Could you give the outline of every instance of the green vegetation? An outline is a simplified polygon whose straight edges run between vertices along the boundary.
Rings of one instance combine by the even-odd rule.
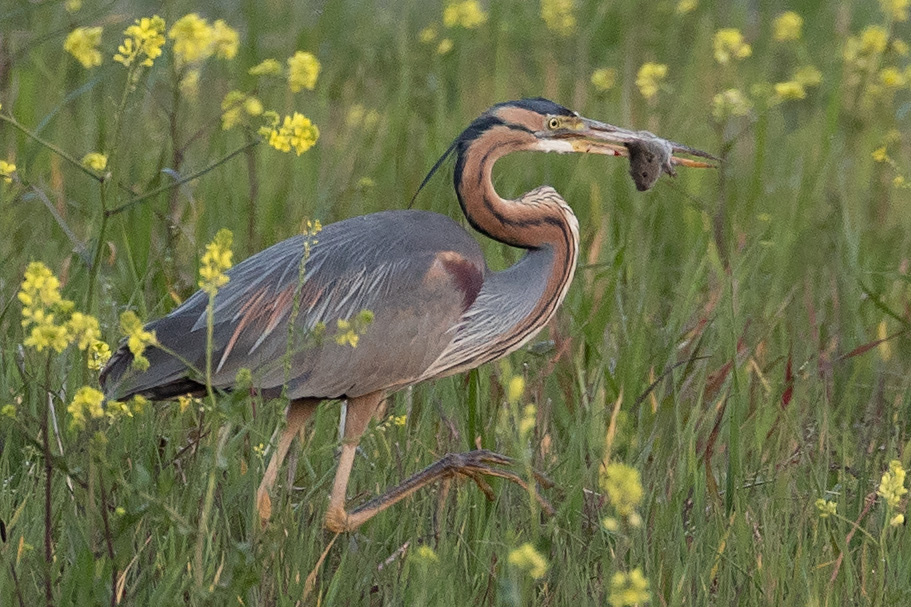
[[[260,3],[167,3],[159,12],[129,3],[68,0],[4,3],[0,11],[0,461],[0,604],[408,605],[778,605],[911,605],[911,559],[904,471],[911,463],[911,157],[908,3],[903,0],[771,3],[540,1]],[[545,518],[534,499],[513,484],[494,482],[495,502],[466,482],[423,491],[338,538],[321,528],[338,445],[338,404],[323,406],[306,433],[305,447],[278,478],[271,525],[260,529],[254,498],[284,406],[239,392],[170,404],[134,402],[101,407],[95,364],[127,332],[139,348],[148,341],[139,323],[165,314],[198,288],[200,267],[212,291],[230,254],[207,247],[221,228],[236,260],[315,225],[388,208],[406,208],[427,170],[471,119],[497,101],[539,95],[610,123],[649,131],[723,156],[719,171],[682,169],[646,194],[636,192],[623,159],[525,154],[501,160],[496,177],[499,192],[510,197],[547,182],[561,192],[580,217],[583,261],[565,304],[548,330],[504,364],[424,385],[389,399],[386,417],[368,429],[352,476],[350,502],[356,505],[445,454],[484,445],[545,472],[557,485],[544,491],[557,513]],[[437,175],[413,205],[460,217],[450,181]],[[521,252],[483,241],[492,268],[502,268]]]

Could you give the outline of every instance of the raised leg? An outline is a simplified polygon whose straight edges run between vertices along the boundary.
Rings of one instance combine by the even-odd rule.
[[[474,481],[490,500],[495,496],[483,476],[493,476],[503,478],[520,486],[525,490],[529,490],[528,484],[515,473],[496,466],[509,466],[515,464],[512,459],[487,450],[477,450],[465,453],[449,454],[427,468],[349,513],[345,512],[343,502],[344,492],[350,472],[350,462],[344,475],[341,497],[337,500],[331,500],[329,513],[327,514],[326,525],[330,530],[338,532],[354,530],[367,520],[428,484],[440,479],[447,481],[456,476],[466,476]],[[554,510],[547,500],[540,496],[537,491],[532,490],[535,498],[547,514],[552,515]],[[551,481],[539,473],[535,473],[536,481],[546,487],[554,485]],[[340,476],[336,475],[336,488],[338,488]],[[352,458],[356,444],[351,448]],[[332,498],[337,498],[334,488]],[[340,461],[339,475],[342,472]]]
[[[271,503],[270,492],[275,481],[280,467],[286,456],[291,443],[317,408],[319,400],[302,399],[290,402],[286,415],[286,424],[282,432],[275,452],[272,456],[257,493],[257,506],[261,523],[265,524],[271,518]]]

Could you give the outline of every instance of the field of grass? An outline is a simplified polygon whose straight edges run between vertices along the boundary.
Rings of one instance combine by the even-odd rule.
[[[812,605],[911,605],[911,551],[903,470],[911,464],[911,73],[909,10],[903,1],[706,2],[495,1],[169,2],[164,7],[136,2],[13,0],[0,10],[0,199],[0,605]],[[545,183],[558,189],[579,215],[583,252],[575,283],[555,320],[531,345],[501,363],[397,393],[365,435],[349,487],[349,504],[357,505],[445,454],[483,446],[517,458],[522,476],[534,465],[557,484],[541,491],[557,510],[550,518],[516,485],[495,481],[492,503],[469,481],[425,489],[349,534],[336,536],[321,527],[339,446],[337,402],[322,407],[276,485],[272,522],[260,528],[254,498],[284,406],[240,393],[201,401],[89,408],[98,379],[77,343],[60,351],[24,325],[19,290],[30,262],[41,261],[60,279],[62,297],[100,321],[100,340],[115,347],[126,309],[145,321],[165,315],[194,291],[205,247],[222,227],[232,231],[235,261],[305,229],[309,220],[331,221],[408,204],[427,171],[466,124],[495,102],[542,95],[597,120],[652,132],[722,156],[719,170],[681,170],[646,193],[636,192],[623,159],[529,154],[510,156],[497,164],[497,190],[510,198]],[[257,132],[271,120],[260,108],[284,117],[299,112],[320,128],[317,144],[300,155],[271,148]],[[129,60],[123,33],[136,19],[157,14],[165,20],[163,53]],[[219,19],[239,33],[236,53],[229,33],[214,47],[167,35],[178,19],[195,12],[207,19],[203,39]],[[413,207],[460,217],[449,165],[422,190]],[[321,67],[313,88],[289,89],[287,59],[299,51],[313,54]],[[493,269],[515,262],[521,252],[478,237]],[[103,27],[95,58],[91,30],[80,30],[67,53],[64,42],[76,28]],[[279,60],[275,76],[248,73],[269,57]],[[223,130],[223,99],[226,107],[241,123]],[[90,152],[106,154],[106,165],[91,163]]]

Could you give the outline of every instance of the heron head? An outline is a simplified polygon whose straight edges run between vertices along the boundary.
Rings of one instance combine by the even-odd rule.
[[[663,173],[676,176],[675,165],[697,168],[715,168],[713,164],[676,155],[683,154],[715,161],[719,159],[703,151],[659,137],[647,131],[634,131],[583,117],[577,113],[547,99],[535,98],[502,103],[493,107],[472,123],[459,139],[465,145],[489,129],[504,126],[512,130],[518,149],[559,152],[592,153],[628,157],[630,164],[630,173],[639,191],[650,189]]]

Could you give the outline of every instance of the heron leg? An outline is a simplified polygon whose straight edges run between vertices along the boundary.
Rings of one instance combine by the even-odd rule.
[[[494,499],[494,494],[484,477],[491,476],[503,478],[518,485],[527,491],[531,491],[544,512],[552,516],[555,511],[549,502],[515,473],[501,467],[513,465],[514,461],[510,458],[487,450],[476,450],[472,452],[448,454],[435,463],[412,476],[383,494],[371,500],[349,513],[344,512],[343,504],[339,504],[339,509],[331,519],[327,516],[326,524],[329,529],[337,532],[354,530],[373,516],[412,494],[422,487],[439,479],[446,481],[457,476],[465,476],[471,479],[490,500]],[[546,487],[553,486],[552,482],[541,474],[533,472],[537,482]]]
[[[351,519],[351,515],[345,510],[345,497],[358,444],[370,420],[382,402],[384,397],[383,392],[377,392],[348,400],[346,417],[340,457],[330,497],[330,501],[325,520],[325,528],[335,532],[350,531],[361,525],[368,517],[361,519]]]
[[[270,492],[275,482],[280,467],[286,456],[292,441],[315,411],[320,401],[311,399],[302,399],[290,402],[286,414],[286,424],[282,432],[275,452],[271,458],[268,466],[257,492],[257,507],[261,523],[265,524],[271,517],[271,503]]]

